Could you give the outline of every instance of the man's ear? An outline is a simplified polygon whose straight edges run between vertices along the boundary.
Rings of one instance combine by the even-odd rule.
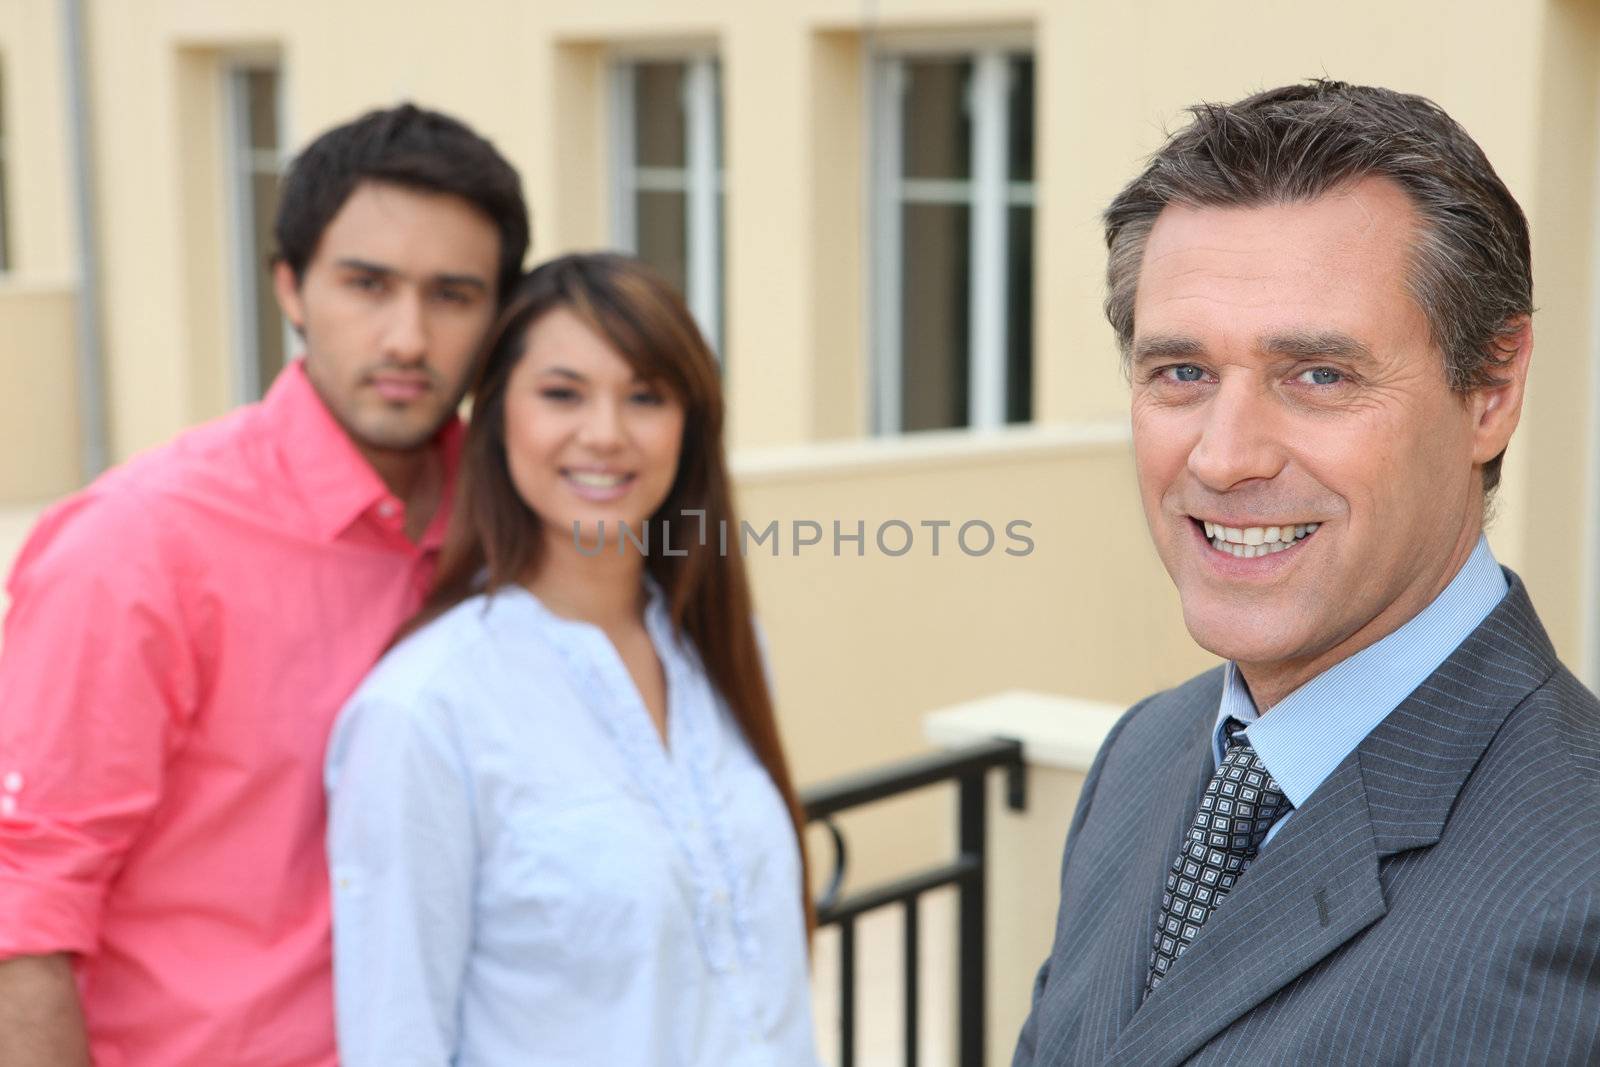
[[[1485,464],[1504,451],[1519,421],[1533,345],[1533,331],[1531,317],[1524,315],[1507,322],[1507,329],[1496,339],[1502,358],[1492,370],[1498,382],[1474,390],[1469,398],[1474,418],[1474,464]]]
[[[297,334],[304,336],[304,315],[299,282],[292,269],[284,259],[280,258],[273,264],[273,278],[274,290],[279,306]]]

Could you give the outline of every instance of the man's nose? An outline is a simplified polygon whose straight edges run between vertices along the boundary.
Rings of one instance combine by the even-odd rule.
[[[1277,407],[1254,383],[1237,380],[1221,384],[1206,407],[1201,433],[1188,458],[1188,469],[1205,487],[1221,492],[1253,479],[1270,479],[1280,472],[1284,463],[1282,428]]]
[[[424,304],[421,294],[404,290],[391,302],[383,340],[385,361],[403,364],[421,363],[427,354],[427,327]]]

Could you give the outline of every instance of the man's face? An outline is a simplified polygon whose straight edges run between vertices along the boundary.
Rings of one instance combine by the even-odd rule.
[[[307,375],[338,421],[364,452],[405,452],[424,447],[455,409],[465,389],[474,354],[495,315],[500,242],[494,223],[468,202],[453,195],[422,192],[391,184],[365,182],[355,189],[326,228],[298,284],[286,264],[279,264],[275,279],[280,305],[305,338]]]
[[[1310,202],[1249,208],[1166,207],[1149,236],[1135,303],[1132,421],[1141,496],[1156,547],[1179,592],[1187,625],[1196,642],[1217,655],[1240,662],[1259,702],[1271,704],[1310,677],[1391,632],[1431,602],[1469,555],[1482,523],[1481,465],[1501,450],[1515,425],[1527,352],[1522,351],[1510,385],[1462,396],[1451,392],[1424,314],[1406,290],[1405,272],[1418,220],[1404,192],[1389,180],[1369,178]]]

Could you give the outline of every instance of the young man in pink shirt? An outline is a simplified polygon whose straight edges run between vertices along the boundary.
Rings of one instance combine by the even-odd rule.
[[[528,249],[528,221],[516,173],[486,141],[455,120],[407,105],[370,114],[320,136],[292,165],[277,222],[276,293],[304,342],[305,358],[286,368],[265,398],[125,464],[46,513],[15,563],[0,661],[0,1063],[10,1067],[118,1067],[331,1067],[336,1064],[321,770],[326,736],[338,709],[428,587],[446,520],[460,429],[455,417],[477,349]]]

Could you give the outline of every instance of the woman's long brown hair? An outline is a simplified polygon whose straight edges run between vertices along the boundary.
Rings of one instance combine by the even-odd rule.
[[[418,614],[401,629],[401,638],[473,596],[515,585],[535,573],[541,562],[544,530],[511,481],[505,450],[504,417],[507,382],[523,354],[530,327],[545,314],[561,307],[575,314],[628,362],[641,379],[659,384],[682,403],[685,418],[678,470],[670,493],[649,522],[658,534],[664,521],[672,521],[674,553],[650,552],[644,566],[663,589],[674,628],[689,637],[714,687],[726,703],[787,806],[801,854],[801,896],[809,932],[816,922],[808,888],[803,815],[786,761],[752,620],[752,602],[742,557],[723,443],[724,407],[718,366],[686,306],[670,285],[636,259],[607,253],[565,255],[540,266],[521,279],[486,341],[473,394],[473,414],[463,447],[455,507],[433,587]],[[702,512],[704,525],[687,513]]]

